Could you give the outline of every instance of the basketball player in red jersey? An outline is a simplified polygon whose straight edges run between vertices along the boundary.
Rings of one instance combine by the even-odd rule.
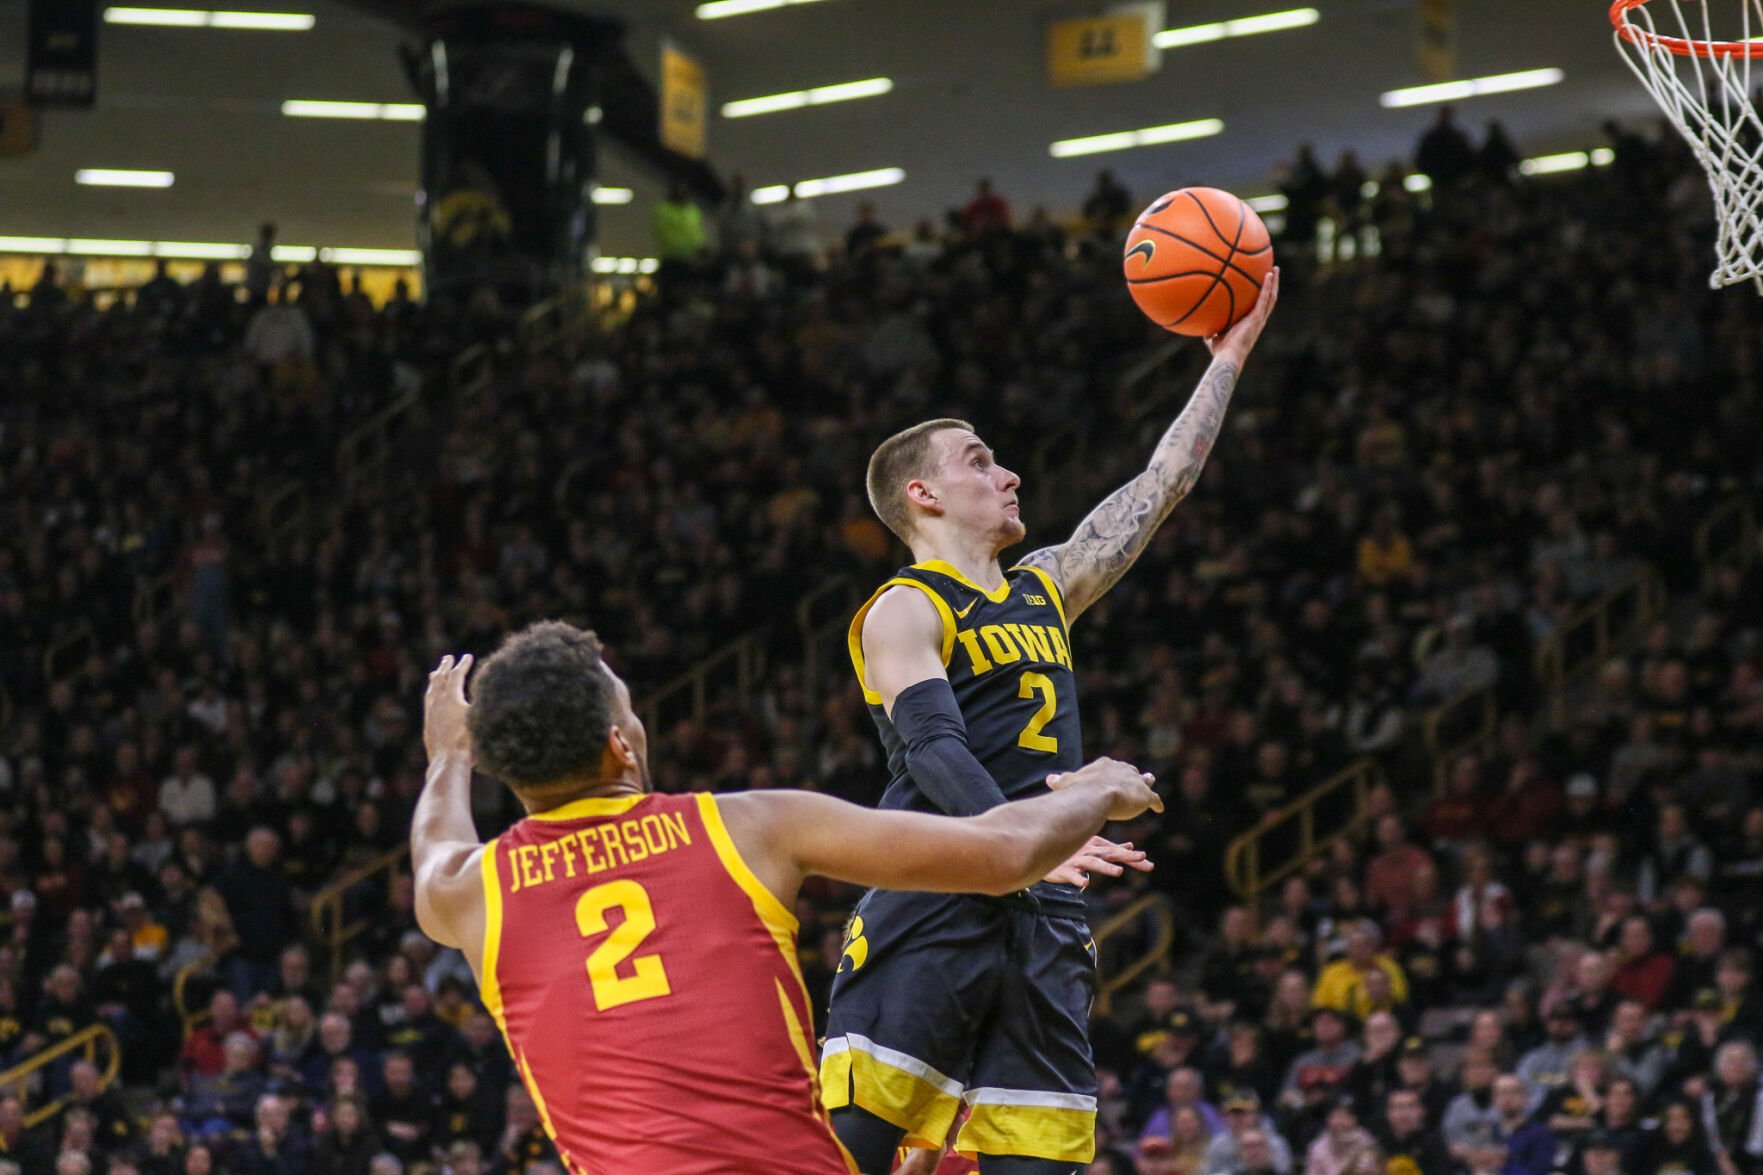
[[[812,793],[768,791],[729,796],[654,794],[647,771],[646,737],[625,685],[604,664],[594,635],[553,621],[516,633],[483,666],[465,702],[471,658],[445,658],[429,680],[424,735],[431,765],[411,831],[418,919],[428,936],[465,952],[547,1131],[572,1175],[707,1175],[788,1170],[795,1175],[832,1175],[859,1170],[833,1133],[818,1093],[811,1012],[796,961],[794,899],[807,874],[902,889],[1002,893],[1020,889],[1072,854],[1105,822],[1161,807],[1146,775],[1107,759],[1048,781],[1053,792],[973,819],[866,809]],[[486,845],[478,842],[468,802],[473,765],[510,786],[529,816]]]

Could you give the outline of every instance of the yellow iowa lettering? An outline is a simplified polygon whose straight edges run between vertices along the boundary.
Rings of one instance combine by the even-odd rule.
[[[1021,651],[1007,630],[1002,625],[990,624],[980,628],[979,633],[994,661],[1000,664],[1011,664],[1021,659]]]
[[[1045,631],[1050,639],[1056,661],[1068,669],[1072,667],[1072,660],[1062,631],[1056,627],[1048,626]]]
[[[1044,627],[1030,624],[1011,624],[1006,626],[1026,650],[1031,659],[1047,662],[1055,661],[1047,638]]]
[[[982,651],[977,633],[971,630],[957,631],[957,638],[970,660],[970,671],[975,676],[981,675],[987,672],[993,667]]]

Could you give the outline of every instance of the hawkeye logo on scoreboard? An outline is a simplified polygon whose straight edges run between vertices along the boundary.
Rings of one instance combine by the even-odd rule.
[[[1143,79],[1158,68],[1161,56],[1152,43],[1153,35],[1161,28],[1164,7],[1163,3],[1135,3],[1114,8],[1107,15],[1053,21],[1048,25],[1047,62],[1049,84],[1060,87],[1123,83]]]

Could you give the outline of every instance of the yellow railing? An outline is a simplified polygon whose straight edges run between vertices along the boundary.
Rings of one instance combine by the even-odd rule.
[[[34,1076],[53,1063],[73,1053],[82,1053],[85,1060],[98,1064],[101,1045],[106,1058],[100,1068],[99,1089],[107,1089],[116,1081],[120,1068],[120,1044],[109,1026],[100,1023],[85,1028],[53,1046],[0,1073],[0,1090],[10,1089],[28,1104]],[[74,1099],[71,1091],[58,1098],[28,1110],[24,1118],[25,1128],[33,1128],[51,1118]]]
[[[797,627],[802,649],[802,682],[807,697],[818,700],[821,674],[831,672],[842,659],[840,655],[844,648],[844,637],[858,603],[859,585],[850,575],[840,575],[824,581],[800,601],[797,608]],[[830,647],[836,637],[837,648]]]
[[[337,456],[338,476],[346,487],[371,479],[382,480],[390,459],[392,427],[407,414],[420,398],[419,391],[408,391],[355,427],[339,442]]]
[[[345,947],[371,926],[373,918],[367,915],[346,922],[345,905],[348,893],[357,886],[383,875],[388,893],[399,878],[408,872],[408,846],[401,844],[343,875],[316,893],[310,902],[309,915],[312,932],[327,948],[332,983],[338,982],[342,974]]]
[[[1425,713],[1421,723],[1423,746],[1432,766],[1434,792],[1444,792],[1453,765],[1465,755],[1480,752],[1491,746],[1497,736],[1498,710],[1495,689],[1491,685],[1469,689]]]
[[[638,710],[653,739],[661,737],[668,722],[683,717],[702,718],[711,706],[729,697],[744,697],[758,686],[763,676],[767,658],[767,643],[759,634],[751,634],[724,646],[644,699]]]
[[[187,990],[190,980],[200,973],[211,972],[215,958],[205,955],[186,964],[175,973],[172,992],[173,1004],[180,1020],[183,1037],[187,1038],[196,1026],[211,1017],[211,1011],[207,1008],[191,1008],[188,999]]]
[[[1705,570],[1725,564],[1732,564],[1742,571],[1746,569],[1755,555],[1756,516],[1751,501],[1743,496],[1730,499],[1717,508],[1698,526],[1694,536],[1694,549],[1698,564]]]
[[[455,358],[449,368],[448,385],[457,405],[462,405],[481,395],[492,383],[495,368],[493,354],[488,346],[480,343],[469,347]]]
[[[89,622],[82,620],[49,644],[44,652],[42,665],[43,679],[51,683],[59,681],[69,667],[75,665],[97,647],[96,636]]]
[[[1114,935],[1140,923],[1147,915],[1152,919],[1154,928],[1153,938],[1142,955],[1105,978],[1099,977],[1096,1000],[1096,1010],[1105,1014],[1110,1012],[1114,995],[1130,985],[1146,972],[1162,964],[1166,965],[1175,939],[1175,920],[1169,899],[1158,893],[1146,893],[1110,917],[1094,930],[1092,936],[1099,958],[1106,941]]]
[[[131,609],[133,618],[137,626],[153,624],[170,609],[175,599],[175,572],[167,572],[142,581],[137,586]]]
[[[1370,791],[1384,782],[1384,770],[1376,760],[1364,758],[1314,787],[1295,800],[1269,814],[1259,825],[1235,838],[1226,850],[1224,865],[1226,881],[1238,896],[1249,901],[1298,872],[1316,854],[1356,832],[1365,822]],[[1263,862],[1263,848],[1270,839],[1296,841],[1276,865]],[[1333,811],[1334,804],[1350,804],[1344,816]],[[1326,805],[1336,820],[1320,816]],[[1326,822],[1329,831],[1319,833],[1319,826]]]
[[[1548,717],[1552,727],[1559,729],[1564,723],[1567,688],[1593,674],[1614,655],[1639,642],[1647,630],[1666,610],[1666,592],[1662,577],[1654,567],[1643,565],[1616,587],[1573,611],[1558,629],[1536,651],[1535,672],[1545,692]]]
[[[269,549],[276,550],[294,538],[309,533],[310,493],[304,479],[294,479],[282,483],[266,493],[259,503],[258,514],[260,531]]]

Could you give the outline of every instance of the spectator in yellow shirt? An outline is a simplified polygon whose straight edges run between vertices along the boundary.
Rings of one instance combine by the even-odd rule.
[[[1375,1010],[1375,1001],[1365,982],[1366,975],[1373,970],[1380,970],[1389,978],[1390,994],[1396,1004],[1405,1004],[1409,997],[1407,979],[1400,966],[1392,957],[1379,952],[1383,937],[1375,924],[1368,920],[1358,922],[1347,931],[1344,957],[1326,966],[1319,975],[1312,994],[1312,1005],[1346,1011],[1362,1019]]]
[[[1369,585],[1381,587],[1393,580],[1406,579],[1413,569],[1413,552],[1410,540],[1400,528],[1399,517],[1395,503],[1388,503],[1378,510],[1374,518],[1371,532],[1360,540],[1357,552],[1357,565],[1360,576]]]

